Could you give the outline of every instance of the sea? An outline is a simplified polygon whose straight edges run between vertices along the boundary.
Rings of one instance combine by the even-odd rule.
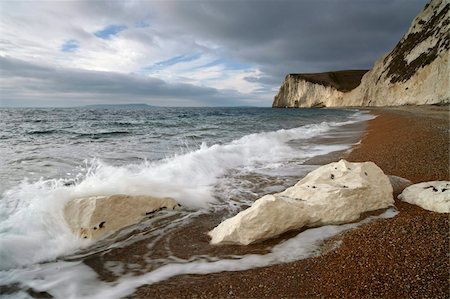
[[[246,208],[262,195],[281,191],[294,184],[312,170],[343,155],[362,138],[366,121],[374,117],[365,111],[347,109],[196,108],[152,107],[139,109],[65,108],[0,108],[0,296],[7,298],[119,298],[130,296],[140,287],[164,281],[179,275],[202,274],[226,271],[237,271],[292,261],[320,254],[322,240],[361,224],[357,223],[335,226],[327,226],[289,233],[279,238],[248,246],[227,245],[210,246],[207,232],[223,220]],[[97,242],[82,239],[72,233],[64,219],[63,206],[72,199],[116,194],[145,195],[174,198],[183,206],[180,211],[162,211]],[[391,210],[380,217],[391,217]]]

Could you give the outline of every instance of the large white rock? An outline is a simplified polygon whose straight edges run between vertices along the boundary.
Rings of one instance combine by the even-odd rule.
[[[70,201],[65,205],[64,212],[65,219],[72,231],[81,238],[88,239],[98,239],[107,234],[113,233],[123,228],[136,223],[156,212],[164,209],[173,210],[180,206],[174,199],[168,198],[158,198],[150,196],[130,196],[121,194],[110,196],[100,196],[76,199]]]
[[[431,181],[429,182],[425,182],[412,185],[408,187],[399,195],[399,199],[406,202],[420,206],[424,209],[441,213],[450,213],[450,181]]]
[[[265,196],[257,200],[251,207],[224,221],[215,228],[209,232],[212,244],[224,243],[241,244],[245,245],[273,237],[293,229],[330,224],[339,224],[357,220],[362,213],[386,208],[393,205],[394,201],[392,193],[393,190],[388,178],[379,167],[372,162],[352,163],[343,160],[325,165],[313,171],[295,185],[280,193]]]

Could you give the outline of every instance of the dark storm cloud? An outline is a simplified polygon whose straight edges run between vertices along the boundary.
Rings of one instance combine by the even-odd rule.
[[[252,1],[232,2],[224,1],[204,3],[172,2],[165,7],[164,20],[177,20],[177,22],[166,25],[176,31],[214,41],[224,49],[229,55],[246,63],[254,63],[260,66],[262,71],[270,78],[278,78],[278,83],[288,72],[313,72],[342,69],[370,68],[376,59],[395,46],[410,24],[412,20],[421,10],[427,1],[421,0],[383,0],[373,1],[355,0],[331,1]]]
[[[213,106],[248,105],[270,105],[276,90],[287,73],[321,72],[334,70],[371,68],[375,60],[394,47],[415,17],[426,4],[427,0],[376,0],[220,1],[104,1],[59,2],[36,5],[34,10],[10,4],[17,9],[9,17],[5,33],[14,33],[22,27],[21,35],[11,34],[1,40],[5,57],[0,57],[1,83],[0,106],[27,105],[65,106],[109,102],[142,102],[158,105],[209,105]],[[169,58],[162,58],[159,69],[192,61],[192,65],[176,68],[180,73],[172,74],[161,73],[161,79],[143,76],[145,70],[154,65],[157,51],[171,53]],[[249,74],[233,85],[250,82],[256,88],[228,90],[212,88],[207,85],[218,87],[231,86],[226,80],[233,82],[233,65],[238,65]],[[209,56],[227,66],[217,72],[217,78],[208,82],[208,68],[195,65],[196,58]],[[42,20],[52,21],[46,32],[15,25],[24,23],[37,24]],[[61,57],[52,56],[51,40],[59,36],[58,52],[68,55]],[[60,22],[62,12],[66,13],[70,22]],[[182,81],[197,84],[169,83],[163,80]],[[244,95],[236,90],[253,90],[250,95]],[[107,69],[115,72],[90,71],[86,69]],[[105,20],[101,27],[91,20]],[[62,25],[72,24],[69,29]],[[59,67],[46,65],[55,63]],[[39,38],[46,39],[41,44]],[[132,57],[140,57],[135,62]]]
[[[173,105],[186,106],[192,105],[221,106],[242,104],[247,101],[251,105],[251,99],[233,91],[220,91],[213,88],[199,87],[188,84],[171,84],[159,79],[147,77],[109,72],[90,71],[75,69],[61,69],[38,65],[7,57],[0,57],[1,72],[0,77],[0,84],[2,92],[2,101],[1,106],[21,106],[24,100],[27,100],[26,106],[40,105],[47,106],[73,106],[91,103],[119,103],[141,101],[149,104],[169,106]]]

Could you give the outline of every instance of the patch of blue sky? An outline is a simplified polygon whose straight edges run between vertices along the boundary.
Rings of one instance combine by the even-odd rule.
[[[79,49],[79,43],[77,40],[71,39],[69,40],[67,40],[61,45],[60,50],[63,52],[74,52]]]
[[[116,24],[112,24],[114,25],[110,25],[101,30],[94,32],[94,35],[102,39],[110,39],[115,36],[120,32],[127,29],[127,27],[126,25]]]
[[[145,74],[151,73],[177,64],[182,63],[193,61],[198,59],[203,55],[200,53],[193,53],[191,54],[187,54],[175,56],[170,58],[166,60],[160,61],[148,66],[141,68],[138,73]],[[190,70],[198,70],[205,69],[216,66],[222,66],[226,70],[245,70],[251,68],[250,65],[237,62],[233,61],[223,58],[218,58],[211,61],[201,65],[192,66]]]
[[[224,58],[219,58],[200,66],[196,67],[196,69],[206,68],[211,67],[218,65],[223,65],[226,69],[231,70],[242,70],[250,68],[250,65],[232,61]]]
[[[192,61],[200,58],[202,54],[200,53],[194,53],[192,54],[188,54],[175,56],[166,60],[155,63],[156,66],[165,67],[174,65],[179,63]]]
[[[200,53],[194,53],[192,54],[187,54],[175,56],[170,58],[166,60],[160,61],[148,66],[141,68],[140,73],[146,73],[154,71],[163,69],[163,68],[175,65],[179,63],[193,61],[200,58],[202,54]]]
[[[137,28],[145,28],[150,27],[150,21],[147,19],[144,19],[140,20],[136,22],[135,22],[134,26]]]
[[[237,70],[241,70],[250,68],[250,65],[238,62],[226,61],[225,60],[225,64],[227,68],[228,69]]]

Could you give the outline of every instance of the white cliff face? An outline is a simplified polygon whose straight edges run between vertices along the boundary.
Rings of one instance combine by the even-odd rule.
[[[354,106],[386,106],[409,105],[438,104],[446,104],[450,102],[450,4],[448,0],[432,0],[425,8],[413,21],[409,29],[394,49],[376,61],[371,71],[367,72],[362,79],[360,85],[351,91],[342,93],[338,96],[328,96],[333,93],[329,91],[322,93],[310,93],[314,88],[310,87],[306,89],[300,83],[298,89],[304,90],[302,98],[297,95],[295,87],[289,85],[288,93],[281,89],[274,102],[274,107],[281,107],[281,105],[275,106],[275,103],[282,102],[280,98],[286,99],[289,107],[295,107],[295,101],[298,100],[298,107],[313,107],[308,97],[312,95],[313,99],[312,103],[321,102],[327,107]],[[316,83],[309,83],[309,85],[321,85]]]
[[[342,99],[344,93],[331,86],[326,86],[319,84],[310,82],[297,77],[294,75],[287,75],[285,80],[278,94],[275,98],[273,105],[273,107],[278,107],[282,108],[291,107],[295,108],[302,107],[322,107],[327,106],[331,103],[342,103]]]
[[[450,181],[432,181],[412,185],[408,187],[399,195],[399,199],[406,202],[417,205],[427,210],[442,213],[450,213]]]
[[[146,217],[150,217],[155,213],[164,209],[173,210],[179,207],[178,203],[174,200],[170,198],[159,198],[148,196],[138,196],[115,195],[111,196],[100,196],[76,199],[72,200],[65,205],[64,212],[65,219],[73,233],[84,239],[98,239],[126,227],[139,222]]]
[[[377,106],[410,105],[449,103],[450,99],[450,67],[449,63],[450,33],[450,5],[448,1],[432,0],[422,13],[416,17],[408,31],[394,49],[376,62],[372,70],[364,76],[360,85],[349,93],[344,96],[344,103],[348,106]]]
[[[310,173],[295,185],[280,193],[265,196],[259,199],[249,208],[226,220],[209,232],[212,244],[227,243],[246,245],[255,242],[277,236],[289,230],[328,224],[339,224],[357,220],[362,213],[386,208],[393,205],[392,187],[388,177],[373,162],[357,163],[351,163],[341,159],[341,161],[323,166]]]
[[[374,69],[367,74],[363,79],[359,87],[345,95],[342,106],[392,106],[411,105],[442,104],[449,103],[450,99],[450,81],[449,76],[450,72],[449,65],[449,53],[448,50],[445,54],[437,57],[434,62],[424,67],[413,75],[410,79],[404,82],[390,83],[384,76],[385,69],[381,59],[375,64]],[[380,76],[384,80],[377,81]]]

